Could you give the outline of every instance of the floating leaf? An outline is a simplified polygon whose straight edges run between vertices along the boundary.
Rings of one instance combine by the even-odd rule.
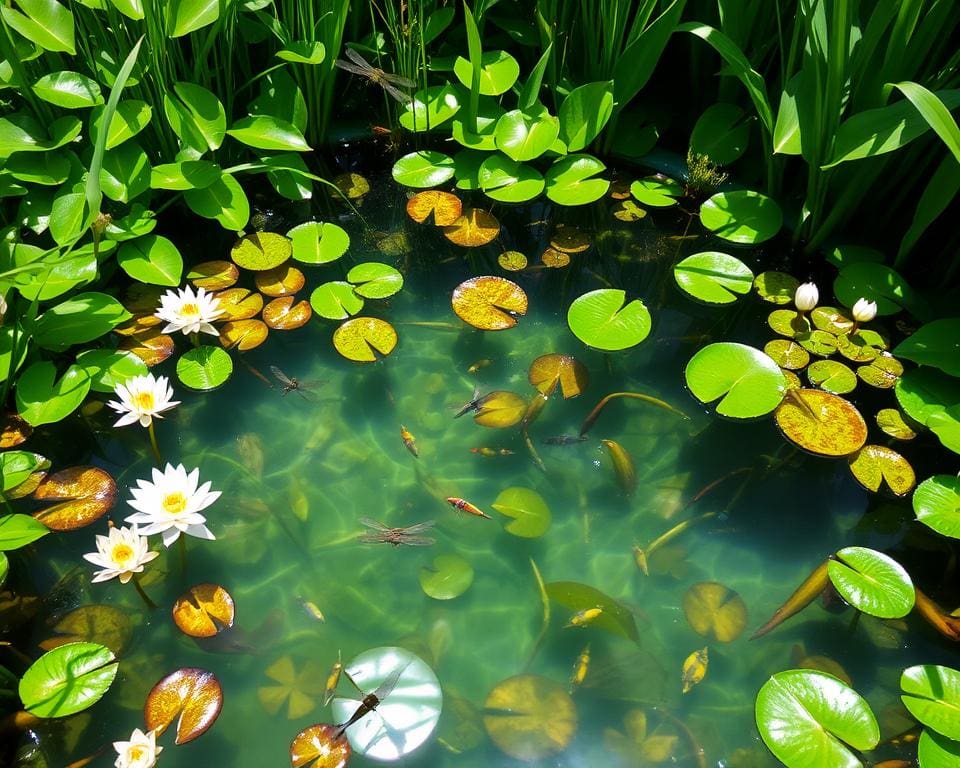
[[[808,333],[799,333],[795,336],[795,340],[805,349],[812,354],[822,357],[828,357],[834,353],[837,349],[838,341],[837,337],[828,332],[820,330],[814,330]]]
[[[176,371],[180,382],[192,389],[200,391],[208,391],[220,386],[228,380],[233,371],[233,362],[229,354],[219,347],[205,345],[188,350],[177,361]]]
[[[433,561],[432,566],[422,566],[419,573],[420,584],[425,594],[432,598],[439,600],[447,600],[455,598],[462,594],[471,586],[474,576],[474,570],[468,561],[456,554],[436,556]]]
[[[919,521],[935,531],[949,537],[960,539],[960,478],[949,475],[935,475],[923,481],[917,488],[912,500],[913,508]]]
[[[324,692],[327,670],[312,659],[308,659],[298,671],[291,656],[285,655],[278,659],[265,670],[265,676],[279,685],[263,685],[257,689],[257,697],[266,712],[270,715],[276,715],[285,703],[287,719],[298,719],[305,716],[315,709]]]
[[[299,732],[292,742],[290,749],[292,768],[347,768],[351,754],[350,744],[344,735],[338,736],[339,727],[328,724],[315,724]]]
[[[766,241],[776,235],[782,225],[782,212],[774,200],[760,193],[750,190],[737,190],[729,192],[718,192],[701,205],[700,216],[703,226],[723,239],[742,244],[755,244]]]
[[[647,215],[645,210],[636,205],[632,200],[622,200],[614,206],[612,214],[615,218],[621,221],[630,223],[642,219]]]
[[[148,367],[157,365],[170,357],[175,350],[175,345],[171,336],[161,333],[158,328],[138,332],[120,342],[120,348],[131,352],[141,359]]]
[[[884,352],[871,361],[869,365],[860,366],[857,370],[857,376],[869,385],[882,389],[889,389],[895,386],[899,378],[904,372],[903,366],[898,360]]]
[[[501,751],[513,758],[529,762],[542,760],[566,750],[577,730],[577,713],[572,699],[563,686],[545,677],[524,674],[509,678],[499,683],[488,695],[484,703],[484,725],[491,739]]]
[[[599,590],[591,586],[576,582],[562,581],[546,584],[545,589],[551,601],[558,603],[573,612],[577,612],[597,608],[601,609],[601,613],[593,618],[589,623],[589,627],[602,629],[625,637],[639,643],[639,635],[633,615],[630,610]]]
[[[480,330],[504,330],[516,325],[518,316],[526,314],[528,303],[526,294],[515,282],[496,276],[478,276],[465,281],[455,288],[452,295],[452,305],[455,313],[465,322]]]
[[[505,51],[500,50],[482,52],[480,61],[479,94],[489,96],[498,96],[509,90],[517,80],[520,72],[520,65],[514,57]],[[473,64],[467,59],[459,55],[454,63],[454,73],[463,85],[470,89],[473,75]]]
[[[546,107],[538,104],[529,110],[516,109],[506,112],[498,118],[494,131],[495,147],[512,160],[522,162],[532,160],[543,155],[553,146],[559,135],[560,124],[558,118],[550,114]]]
[[[853,334],[843,333],[837,336],[837,349],[843,357],[853,362],[868,363],[877,358],[886,347],[886,343],[879,334],[868,330],[862,329]]]
[[[417,188],[425,188],[437,186],[446,182],[454,176],[454,160],[446,154],[434,151],[419,151],[405,155],[397,160],[392,169],[392,175],[395,181],[402,185]]]
[[[782,368],[790,370],[801,370],[810,362],[810,355],[805,349],[793,341],[785,339],[775,339],[767,343],[764,347],[764,352]]]
[[[757,725],[764,742],[774,755],[789,768],[802,768],[808,766],[833,766],[837,768],[860,768],[863,762],[846,745],[860,752],[872,750],[879,742],[880,734],[876,719],[867,702],[849,687],[829,674],[807,670],[788,670],[774,675],[763,685],[757,696],[755,710]]]
[[[461,216],[450,225],[443,227],[444,236],[452,243],[465,247],[478,247],[492,242],[498,235],[500,231],[499,221],[490,213],[481,209],[471,208],[465,210]]]
[[[683,187],[677,182],[665,176],[655,175],[633,182],[630,187],[630,192],[640,203],[648,207],[669,207],[677,204],[677,198],[683,196]]]
[[[895,352],[897,356],[910,360],[920,365],[928,365],[938,368],[944,372],[956,377],[960,376],[960,318],[943,318],[925,324],[897,346]]]
[[[474,415],[474,420],[478,425],[495,428],[505,428],[514,426],[522,420],[527,410],[528,404],[523,397],[515,393],[507,391],[493,391],[482,398]]]
[[[177,719],[175,744],[180,745],[196,739],[212,726],[220,713],[223,701],[223,695],[220,683],[213,673],[199,668],[181,668],[163,677],[148,693],[144,707],[144,717],[147,728],[161,734]]]
[[[903,440],[910,440],[915,438],[917,434],[906,422],[903,416],[897,409],[891,408],[885,408],[877,412],[876,417],[877,424],[884,433],[896,439]]]
[[[46,478],[33,493],[33,498],[39,501],[56,502],[42,510],[34,513],[34,517],[50,529],[60,531],[74,530],[92,523],[112,509],[116,502],[117,488],[115,481],[105,470],[88,465],[61,470]]]
[[[293,251],[292,243],[290,239],[280,234],[268,232],[255,232],[244,236],[237,241],[231,249],[231,258],[239,267],[253,271],[262,271],[272,269],[280,265],[290,257]]]
[[[851,369],[842,363],[831,360],[820,360],[811,364],[807,370],[807,375],[812,385],[819,387],[825,391],[837,394],[846,394],[856,389],[857,377]]]
[[[130,612],[110,605],[86,605],[71,611],[57,620],[52,629],[57,635],[40,643],[41,648],[48,650],[73,642],[92,642],[105,646],[115,654],[120,655],[129,643],[133,629]]]
[[[526,268],[528,263],[527,258],[524,254],[518,251],[504,251],[498,258],[498,263],[504,270],[511,271],[520,271]]]
[[[737,592],[717,582],[700,582],[690,587],[683,597],[683,610],[688,622],[693,630],[702,636],[714,639],[719,642],[731,642],[741,635],[747,623],[747,610],[744,602]]]
[[[854,325],[853,321],[844,310],[829,306],[818,306],[811,311],[810,316],[814,326],[818,329],[826,331],[836,335],[848,335],[853,329]]]
[[[796,290],[799,286],[799,281],[790,274],[777,271],[767,271],[755,276],[754,285],[758,294],[763,300],[777,305],[787,305],[793,302]]]
[[[780,404],[787,389],[785,378],[777,364],[761,351],[743,344],[723,342],[708,345],[696,353],[687,365],[685,373],[686,383],[692,394],[702,402],[709,403],[722,397],[716,409],[719,414],[736,418],[749,418],[767,414]]]
[[[343,320],[361,311],[364,305],[364,300],[355,293],[353,287],[350,283],[338,281],[330,281],[319,286],[311,293],[310,304],[320,317],[335,320]]]
[[[172,612],[174,621],[179,629],[185,634],[191,637],[203,638],[212,637],[225,629],[232,627],[235,619],[235,605],[233,599],[226,589],[216,584],[204,583],[192,587],[177,599],[173,606]]]
[[[603,197],[609,188],[610,182],[596,176],[606,169],[605,165],[595,157],[585,154],[570,154],[555,161],[545,174],[547,197],[556,204],[569,206],[589,204]]]
[[[778,309],[770,313],[767,320],[769,327],[777,333],[789,338],[794,338],[801,334],[809,333],[811,327],[807,319],[794,310]]]
[[[350,200],[356,200],[361,198],[367,194],[370,190],[370,185],[366,178],[359,174],[351,172],[338,175],[333,180],[334,185]]]
[[[6,450],[21,444],[29,438],[33,430],[29,423],[17,414],[13,413],[6,413],[0,419],[0,450]]]
[[[288,264],[282,264],[272,269],[255,273],[254,279],[257,290],[267,296],[274,297],[280,297],[291,296],[301,290],[305,284],[305,277],[302,271]]]
[[[527,488],[519,487],[511,487],[501,491],[492,505],[494,509],[513,520],[504,527],[508,533],[525,538],[537,538],[544,535],[550,528],[552,519],[550,511],[544,499],[537,492]]]
[[[563,225],[559,225],[551,236],[550,241],[550,246],[555,250],[567,253],[580,253],[587,250],[591,247],[592,243],[590,236],[585,232],[575,227]]]
[[[618,289],[599,289],[583,294],[573,301],[568,311],[567,324],[576,337],[589,346],[605,351],[616,351],[626,349],[642,342],[650,332],[652,324],[650,313],[641,300],[635,299],[626,304],[626,292]]]
[[[924,367],[910,370],[899,379],[895,386],[895,393],[899,404],[907,415],[920,424],[926,426],[931,418],[960,402],[960,381],[932,368]]]
[[[400,291],[403,285],[403,278],[400,272],[393,267],[386,264],[375,262],[366,262],[353,266],[347,274],[346,278],[348,282],[354,285],[354,292],[361,297],[369,299],[380,299],[389,297]]]
[[[299,225],[288,231],[287,236],[292,240],[292,255],[294,259],[302,263],[313,265],[330,263],[340,258],[349,249],[350,239],[346,231],[334,223],[310,221]]]
[[[334,332],[333,343],[336,350],[347,359],[359,362],[376,362],[377,355],[388,356],[396,346],[398,338],[395,330],[389,323],[378,318],[364,317],[356,317],[341,324]]]
[[[528,372],[528,381],[545,395],[550,396],[554,391],[559,383],[563,398],[568,399],[580,395],[589,383],[589,375],[585,366],[571,356],[553,353],[540,356],[532,362]]]
[[[894,270],[882,264],[867,262],[859,262],[843,267],[834,282],[834,292],[838,300],[847,307],[852,307],[857,300],[864,298],[876,302],[878,316],[894,315],[904,309],[910,309],[916,306],[917,301],[911,288],[902,276]]]
[[[407,201],[406,210],[409,217],[414,221],[421,224],[430,219],[435,226],[445,226],[452,225],[462,215],[462,202],[457,196],[451,193],[437,190],[428,190],[416,194]]]
[[[0,516],[0,552],[15,550],[27,545],[50,533],[50,529],[27,514],[15,513]]]
[[[883,553],[863,547],[847,547],[838,551],[828,563],[828,573],[835,588],[848,603],[859,610],[879,618],[898,618],[907,615],[913,608],[915,596],[914,588],[909,576],[900,564]]]
[[[952,668],[938,665],[917,665],[905,669],[901,677],[900,683],[903,693],[901,700],[910,713],[920,722],[949,739],[960,740],[960,672]]]
[[[695,253],[674,265],[674,276],[677,283],[687,294],[701,301],[712,304],[727,304],[736,301],[738,294],[744,295],[750,292],[754,278],[752,271],[742,261],[731,255],[715,251]]]
[[[570,256],[568,253],[551,248],[547,248],[541,255],[541,261],[543,265],[549,268],[561,268],[570,264]]]
[[[892,492],[898,496],[904,496],[911,491],[916,483],[915,473],[909,462],[901,454],[884,446],[866,445],[848,459],[851,471],[860,484],[869,490],[875,492],[879,490],[881,482],[885,481]]]
[[[785,399],[775,412],[775,420],[785,436],[800,447],[817,454],[829,456],[846,456],[858,450],[865,444],[867,436],[866,424],[858,410],[850,403],[841,397],[819,390],[802,389],[790,391],[791,397]]]
[[[260,294],[253,292],[246,288],[236,287],[217,292],[215,296],[223,313],[217,320],[218,322],[247,320],[259,314],[263,307],[263,298]]]
[[[260,345],[266,340],[269,330],[268,326],[260,320],[250,319],[227,322],[220,330],[220,336],[221,344],[227,349],[235,348],[241,352],[247,351]]]
[[[953,740],[926,728],[920,735],[917,752],[920,765],[924,768],[951,768],[960,763],[960,741]]]
[[[304,299],[294,304],[294,296],[286,296],[275,299],[267,304],[263,311],[263,320],[270,328],[280,330],[289,330],[299,328],[305,325],[312,316],[311,304]]]
[[[25,709],[35,716],[44,718],[63,717],[82,711],[97,702],[110,687],[118,671],[118,664],[112,651],[103,645],[87,642],[77,642],[63,645],[45,653],[24,672],[19,684],[19,695]]]

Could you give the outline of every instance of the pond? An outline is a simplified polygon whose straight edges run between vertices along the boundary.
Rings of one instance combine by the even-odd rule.
[[[221,496],[203,512],[215,539],[177,542],[146,567],[140,586],[158,608],[148,608],[131,584],[90,583],[94,527],[46,539],[10,574],[28,603],[5,601],[4,612],[27,638],[23,649],[49,648],[66,638],[105,642],[122,660],[112,691],[91,711],[37,728],[51,765],[74,761],[142,725],[143,700],[161,677],[182,667],[213,672],[224,691],[218,723],[200,739],[175,747],[167,733],[162,765],[224,764],[240,768],[284,764],[295,734],[314,723],[341,723],[357,703],[323,704],[329,671],[371,649],[399,647],[417,655],[438,678],[444,701],[438,726],[404,764],[427,766],[515,765],[519,757],[554,765],[775,766],[756,730],[753,700],[769,675],[793,666],[821,669],[849,680],[871,702],[886,740],[912,726],[899,707],[899,674],[910,663],[950,663],[952,653],[921,622],[859,616],[836,596],[760,639],[748,639],[825,557],[850,543],[898,553],[907,568],[922,569],[931,537],[918,536],[905,551],[900,521],[913,516],[908,504],[864,492],[843,463],[806,455],[784,442],[772,419],[734,421],[715,416],[685,390],[683,370],[695,352],[713,339],[762,345],[774,335],[764,323],[770,307],[751,294],[731,309],[699,305],[678,290],[671,267],[682,255],[727,249],[672,211],[625,222],[611,216],[620,203],[609,198],[581,211],[548,206],[494,207],[503,229],[490,245],[468,249],[449,243],[435,226],[411,222],[404,210],[408,191],[381,177],[355,211],[342,208],[331,217],[351,234],[348,253],[331,264],[306,267],[304,295],[362,262],[387,262],[403,275],[403,289],[386,299],[368,299],[363,313],[392,323],[400,341],[389,355],[369,365],[347,361],[331,345],[334,322],[315,318],[302,329],[270,332],[266,343],[237,357],[231,380],[213,392],[192,392],[176,380],[172,360],[153,371],[171,375],[178,405],[155,424],[162,459],[198,472]],[[110,516],[119,526],[130,513],[130,490],[156,466],[145,429],[112,427],[115,413],[87,406],[82,419],[36,438],[56,467],[93,463],[115,476],[121,494]],[[626,351],[601,352],[582,343],[568,328],[567,311],[575,297],[600,288],[620,288],[643,301],[653,319],[649,338]],[[478,274],[509,278],[527,293],[529,308],[512,329],[496,332],[474,330],[453,314],[450,294]],[[236,624],[210,640],[193,640],[177,629],[170,612],[175,600],[196,584],[219,584],[233,597]],[[551,354],[566,355],[585,370],[555,389],[538,414],[529,415],[531,364]],[[517,392],[530,423],[497,429],[478,424],[486,394]],[[586,234],[589,245],[562,267],[547,267],[539,258],[561,227]],[[775,242],[734,252],[756,273],[783,265],[786,258]],[[424,524],[410,547],[376,540],[376,522],[390,529]],[[681,671],[692,653],[708,648],[706,674],[693,668],[684,694]],[[511,274],[497,263],[506,249],[528,254],[529,266]],[[586,416],[607,395],[624,392],[646,396],[612,398],[578,440]],[[447,499],[465,499],[485,516],[457,509]],[[337,695],[356,697],[344,674]],[[276,371],[303,387],[285,391]],[[355,754],[355,765],[376,764]]]

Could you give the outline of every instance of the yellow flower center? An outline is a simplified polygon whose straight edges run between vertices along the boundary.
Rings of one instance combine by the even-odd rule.
[[[181,492],[177,491],[166,495],[163,499],[162,506],[165,512],[172,515],[177,515],[183,512],[187,506],[187,499]]]
[[[142,745],[131,745],[127,751],[127,756],[130,761],[136,761],[141,759],[145,755],[146,751]]]
[[[111,555],[113,561],[118,565],[123,566],[134,557],[134,549],[125,543],[119,543],[114,546]]]
[[[156,406],[154,395],[152,391],[143,391],[132,394],[132,399],[133,403],[138,410],[142,412],[151,412],[155,410]]]
[[[186,303],[181,306],[180,314],[186,318],[195,318],[200,316],[200,310],[198,305],[194,303]]]

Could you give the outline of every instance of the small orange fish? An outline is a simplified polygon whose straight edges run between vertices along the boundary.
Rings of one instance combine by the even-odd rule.
[[[419,451],[414,437],[407,429],[404,425],[401,425],[400,434],[404,444],[412,455],[417,458],[419,457]]]
[[[492,519],[492,518],[474,505],[464,499],[455,497],[449,497],[445,500],[456,509],[481,518]]]
[[[497,449],[486,447],[474,447],[469,449],[471,453],[478,454],[486,457],[501,456],[506,456],[513,455],[514,451],[504,448]]]
[[[494,362],[490,359],[482,359],[477,361],[467,368],[467,372],[470,374],[476,374],[480,370],[489,366]]]
[[[328,675],[325,686],[324,695],[324,700],[323,705],[326,706],[333,699],[341,674],[343,667],[339,649],[338,652],[338,658],[332,667]]]

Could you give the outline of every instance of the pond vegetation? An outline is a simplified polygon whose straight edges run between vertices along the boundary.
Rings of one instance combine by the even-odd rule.
[[[946,0],[658,0],[416,1],[184,0],[11,0],[0,7],[0,378],[4,394],[0,439],[0,761],[17,766],[290,765],[319,768],[397,760],[409,765],[854,766],[942,768],[960,765],[960,623],[956,568],[960,522],[960,257],[960,237],[946,214],[960,190],[960,56],[953,45],[960,9]]]

